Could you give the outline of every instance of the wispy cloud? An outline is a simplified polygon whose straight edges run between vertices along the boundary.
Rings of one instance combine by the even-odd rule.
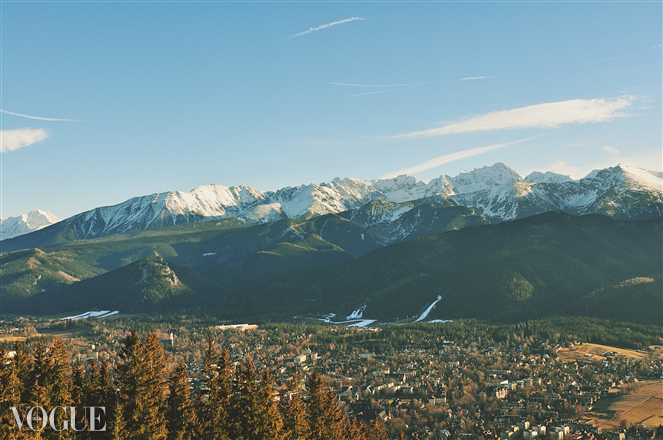
[[[331,85],[346,87],[361,88],[367,88],[372,89],[376,88],[385,90],[372,91],[347,95],[347,97],[354,97],[378,94],[410,89],[420,87],[425,85],[445,83],[460,81],[479,80],[493,78],[498,78],[494,76],[476,76],[470,77],[452,80],[446,80],[430,81],[414,83],[392,84],[362,84],[352,83],[330,82],[328,83]]]
[[[652,50],[660,49],[663,45],[663,44],[658,44],[653,46],[652,46],[645,50],[628,54],[617,56],[612,57],[599,60],[586,63],[589,65],[608,62],[618,60],[629,58],[641,55],[646,53]]]
[[[385,93],[398,91],[410,89],[420,87],[420,85],[414,85],[412,86],[406,87],[402,87],[377,91],[360,93],[356,94],[347,95],[347,97],[355,97],[369,95]]]
[[[519,108],[488,113],[462,122],[454,123],[437,128],[391,136],[392,139],[412,139],[480,131],[531,128],[535,127],[546,128],[554,128],[567,124],[596,123],[629,116],[621,111],[633,105],[634,97],[627,96],[614,99],[603,98],[586,100],[581,99],[539,104]]]
[[[416,165],[394,171],[379,178],[390,178],[405,174],[411,175],[431,169],[454,161],[480,155],[504,147],[521,143],[537,138],[542,136],[535,136],[520,140],[481,147],[466,150],[448,154],[436,157]]]
[[[412,83],[392,84],[361,84],[351,83],[329,82],[330,85],[355,88],[378,89],[382,89],[380,90],[347,95],[347,97],[354,97],[378,94],[410,89],[419,87],[425,85],[436,83],[440,81],[429,81],[427,82]]]
[[[606,151],[610,154],[613,155],[617,155],[620,153],[619,150],[609,145],[605,145],[602,149]]]
[[[473,76],[475,77],[470,77],[462,78],[461,81],[480,80],[487,79],[498,78],[495,76]]]
[[[20,117],[31,119],[44,121],[67,122],[83,122],[79,120],[59,118],[54,118],[35,116],[23,114],[12,112],[6,110],[0,109],[0,113],[4,113],[10,115]]]
[[[23,129],[0,130],[0,152],[4,152],[13,151],[37,143],[49,137],[47,130],[42,129],[22,128]]]
[[[329,84],[334,85],[348,87],[373,88],[382,88],[405,87],[409,87],[435,83],[435,81],[429,81],[427,82],[412,83],[396,84],[359,84],[349,83],[329,82]]]
[[[287,38],[294,38],[306,35],[315,32],[332,27],[338,25],[356,21],[364,20],[364,18],[358,17],[352,17],[345,19],[336,21],[326,24],[314,28],[310,28],[307,30],[290,36]]]

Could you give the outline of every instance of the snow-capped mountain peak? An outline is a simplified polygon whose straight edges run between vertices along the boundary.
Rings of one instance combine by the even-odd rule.
[[[587,181],[591,180],[596,181],[604,188],[615,186],[623,186],[626,188],[634,190],[651,190],[659,192],[663,191],[663,180],[660,173],[646,170],[639,168],[621,164],[616,165],[618,166],[608,168],[601,170],[594,170],[580,181]]]
[[[635,167],[620,164],[615,168],[619,168],[626,179],[630,180],[632,184],[636,184],[642,187],[659,191],[663,190],[663,184],[662,173],[650,171]]]
[[[512,185],[524,179],[514,170],[502,163],[495,164],[470,171],[464,171],[456,177],[450,178],[454,193],[458,195],[470,193],[505,185]]]
[[[36,209],[28,213],[15,217],[10,217],[4,220],[0,219],[0,240],[11,238],[38,230],[60,221],[60,219],[50,212],[45,210]]]
[[[559,174],[552,172],[548,171],[544,173],[535,171],[525,177],[524,181],[527,183],[559,183],[570,182],[574,179],[566,175]]]

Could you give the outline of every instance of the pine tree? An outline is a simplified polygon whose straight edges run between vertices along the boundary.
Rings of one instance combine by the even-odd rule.
[[[86,419],[84,409],[85,406],[91,406],[86,403],[87,391],[89,387],[89,384],[82,367],[80,365],[76,365],[73,370],[72,389],[72,400],[73,404],[76,408],[76,416],[74,420],[75,426],[68,428],[73,430],[75,428],[84,430],[76,435],[76,438],[88,439],[90,437],[89,432],[85,427],[86,425]]]
[[[345,438],[349,440],[367,440],[366,433],[366,429],[364,424],[360,422],[355,418],[346,420],[345,426]]]
[[[323,381],[317,372],[314,370],[309,379],[307,386],[309,397],[307,408],[311,438],[316,440],[341,439],[344,437],[345,427],[345,420],[343,412],[332,391],[325,390]]]
[[[160,440],[166,438],[166,430],[164,404],[165,389],[167,385],[163,347],[154,332],[150,332],[142,344],[135,328],[128,337],[120,353],[120,363],[117,368],[119,393],[114,422],[113,431],[116,438],[131,440]]]
[[[75,405],[80,405],[84,403],[86,398],[86,392],[89,386],[85,373],[81,365],[77,364],[73,369],[72,386],[71,398]]]
[[[317,372],[314,369],[307,382],[307,390],[309,395],[309,399],[307,403],[307,414],[311,439],[320,440],[324,440],[325,429],[324,424],[325,400],[324,383]]]
[[[282,399],[280,403],[281,412],[283,413],[283,431],[285,440],[309,440],[311,436],[305,404],[301,396],[301,388],[302,376],[296,368],[290,380],[289,387],[289,398]]]
[[[51,407],[48,395],[48,389],[37,381],[35,381],[31,388],[30,399],[26,407],[41,407],[45,409]],[[43,414],[36,410],[33,414],[33,426],[38,430],[36,431],[30,431],[32,435],[27,438],[36,439],[46,438],[45,431],[39,431],[39,427],[44,423],[42,418]]]
[[[386,428],[383,422],[378,418],[372,421],[369,432],[368,430],[367,440],[389,440],[389,437],[387,433]]]
[[[231,410],[230,437],[234,440],[250,440],[257,439],[260,431],[259,424],[260,410],[257,398],[257,377],[253,363],[250,360],[246,362],[245,366],[240,368],[236,375],[236,380],[234,384],[234,391],[231,401]]]
[[[291,394],[290,398],[282,400],[281,408],[283,413],[284,427],[283,426],[285,440],[309,440],[311,436],[305,404],[304,403],[299,392]]]
[[[257,439],[266,440],[279,440],[283,438],[283,422],[277,406],[273,398],[274,380],[269,370],[266,370],[262,376],[259,387],[256,391],[257,409],[259,411],[258,420],[258,434]]]
[[[84,384],[84,389],[83,406],[88,407],[104,407],[104,417],[102,423],[106,422],[106,429],[110,432],[114,423],[114,411],[117,401],[115,388],[110,367],[106,359],[100,362],[93,360],[88,370],[88,374]]]
[[[232,379],[229,354],[224,348],[219,355],[216,349],[211,335],[207,340],[207,348],[205,352],[205,378],[204,385],[208,392],[201,394],[198,409],[198,426],[197,430],[200,438],[212,438],[221,440],[228,439],[229,419],[228,413],[232,391]]]
[[[324,402],[325,402],[324,415],[324,438],[331,439],[343,439],[346,431],[346,417],[344,412],[332,390],[326,390]]]
[[[39,341],[36,347],[34,356],[33,367],[30,373],[30,380],[27,393],[27,397],[24,401],[27,403],[26,407],[34,407],[51,408],[50,394],[47,387],[48,381],[49,364],[47,348]],[[34,426],[40,426],[43,422],[40,418],[43,416],[37,411],[33,412]],[[33,433],[33,438],[45,438],[45,432],[38,431]]]
[[[7,357],[7,351],[0,349],[0,431],[7,440],[16,440],[21,438],[22,434],[20,433],[11,408],[14,407],[20,415],[24,414],[24,409],[21,403],[21,394],[23,386],[20,380],[16,362],[13,360],[6,361]]]
[[[36,345],[33,358],[32,367],[29,373],[28,381],[26,383],[31,385],[38,384],[44,387],[48,379],[49,364],[48,353],[47,349],[40,340]],[[29,385],[26,390],[27,395],[25,400],[32,400],[34,397],[34,392]]]
[[[192,401],[189,382],[190,377],[183,362],[181,362],[176,369],[169,382],[169,387],[170,393],[167,402],[167,408],[166,417],[169,440],[187,440],[195,438],[194,428],[196,425],[195,414]]]
[[[71,364],[68,352],[62,340],[56,338],[54,344],[48,352],[46,357],[47,361],[47,369],[45,377],[46,388],[49,395],[50,406],[48,407],[53,409],[57,407],[66,408],[70,408],[73,406],[72,393],[73,386],[72,377]],[[62,411],[54,411],[54,425],[62,431],[49,430],[48,438],[61,439],[61,440],[73,438],[74,431],[70,429],[62,429],[64,425],[69,423],[69,413]]]
[[[25,403],[29,392],[27,385],[31,380],[31,375],[33,367],[33,357],[25,352],[22,344],[17,343],[14,348],[15,354],[13,358],[13,364],[15,365],[19,381],[21,384],[21,398]]]

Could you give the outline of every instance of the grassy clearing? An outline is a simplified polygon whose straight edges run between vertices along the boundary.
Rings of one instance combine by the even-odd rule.
[[[592,423],[606,429],[614,429],[618,428],[622,420],[626,422],[627,426],[631,426],[641,424],[652,427],[656,427],[663,424],[663,380],[654,380],[642,382],[632,392],[620,397],[612,399],[601,399],[595,406],[595,412],[593,415]]]
[[[18,336],[0,336],[0,343],[6,343],[23,342],[27,339],[26,337]]]
[[[569,362],[587,360],[594,362],[599,362],[608,358],[611,353],[618,353],[615,355],[632,359],[644,359],[651,355],[656,359],[663,358],[663,351],[660,346],[650,353],[598,344],[588,343],[583,343],[567,348],[563,348],[559,350],[558,355],[561,362]]]

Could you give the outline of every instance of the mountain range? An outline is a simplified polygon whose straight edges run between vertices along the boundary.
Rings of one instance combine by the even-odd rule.
[[[10,250],[56,244],[73,240],[93,238],[136,230],[226,218],[236,218],[248,224],[268,223],[281,219],[310,218],[326,214],[356,211],[360,226],[385,230],[378,237],[386,243],[394,242],[413,231],[389,230],[387,225],[414,208],[413,201],[428,201],[439,205],[467,207],[490,222],[508,221],[558,209],[575,215],[598,213],[621,219],[653,218],[663,216],[663,174],[623,165],[596,171],[579,180],[549,172],[534,172],[524,178],[503,163],[491,166],[464,172],[455,177],[443,175],[426,183],[405,175],[390,179],[364,181],[352,178],[336,179],[329,183],[304,185],[263,192],[249,186],[226,187],[221,185],[200,186],[189,192],[176,191],[136,197],[114,206],[101,207],[75,215],[26,238],[3,241],[3,250]],[[367,217],[367,210],[357,212],[368,203],[379,200],[380,206],[372,206]]]
[[[593,172],[579,181],[553,173],[533,173],[524,178],[502,163],[453,176],[443,176],[425,183],[408,176],[368,181],[350,178],[265,192],[249,187],[201,186],[190,192],[173,192],[137,197],[120,204],[87,211],[41,229],[0,242],[0,290],[0,313],[29,313],[42,314],[112,308],[124,313],[191,311],[233,319],[282,318],[298,314],[364,315],[383,320],[413,317],[429,306],[429,318],[479,317],[517,319],[555,313],[627,318],[635,321],[658,322],[662,305],[661,290],[663,187],[662,174],[622,165]]]

